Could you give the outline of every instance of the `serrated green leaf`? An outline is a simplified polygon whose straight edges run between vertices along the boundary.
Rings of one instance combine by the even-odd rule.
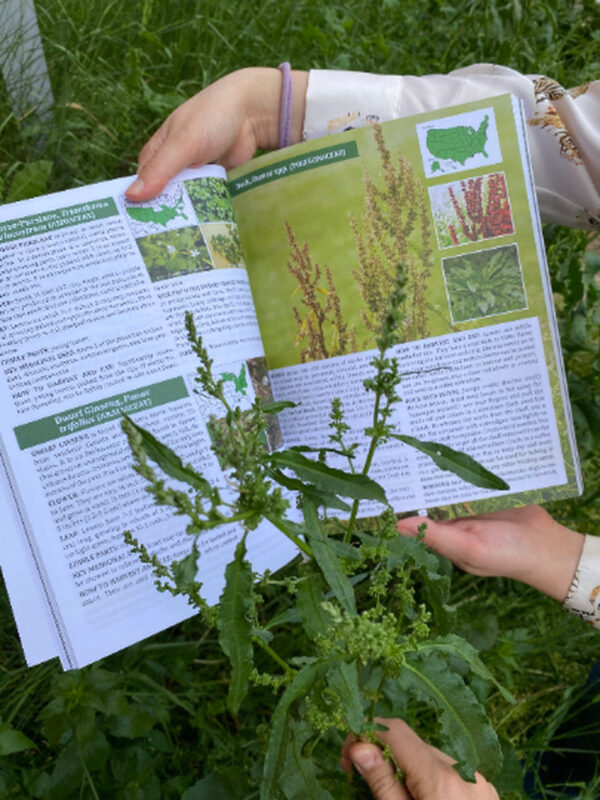
[[[349,561],[358,561],[361,557],[360,550],[357,546],[339,539],[329,538],[330,544],[333,551],[339,558],[343,558]]]
[[[111,752],[111,747],[103,731],[99,728],[96,714],[86,714],[84,719],[79,721],[75,726],[75,734],[78,750],[87,765],[90,769],[100,769],[106,762],[110,756]]]
[[[271,730],[263,767],[263,775],[260,791],[260,800],[279,800],[279,776],[284,772],[289,735],[289,714],[291,706],[295,701],[309,693],[316,683],[323,678],[328,671],[340,663],[339,657],[333,657],[308,664],[299,671],[292,682],[285,690],[271,718]]]
[[[7,726],[0,727],[0,756],[5,756],[24,751],[25,750],[37,747],[31,739],[21,732]]]
[[[327,683],[336,693],[340,701],[343,713],[352,732],[358,736],[363,730],[365,725],[365,717],[358,679],[358,673],[356,663],[343,662],[336,668],[331,670],[326,677]]]
[[[390,552],[387,561],[387,567],[392,570],[399,564],[412,564],[413,568],[423,576],[423,592],[429,606],[437,622],[448,625],[453,610],[447,603],[450,593],[450,577],[440,571],[440,556],[429,550],[425,544],[418,539],[399,536],[395,539],[389,541],[385,544]],[[372,544],[377,542],[374,537],[370,537]]]
[[[252,627],[252,636],[254,640],[259,639],[266,643],[268,643],[272,641],[274,637],[272,633],[266,628],[262,628]]]
[[[51,772],[43,772],[34,779],[33,788],[33,796],[55,798],[72,796],[73,788],[77,781],[81,781],[82,767],[81,769],[82,756],[77,747],[77,743],[73,739],[62,747],[52,766]]]
[[[40,160],[23,165],[15,175],[6,194],[4,202],[8,203],[31,198],[38,196],[46,192],[49,178],[53,167],[53,162],[46,160]]]
[[[415,569],[431,574],[440,573],[440,566],[439,555],[431,551],[419,538],[399,536],[393,539],[386,540],[385,546],[389,553],[386,564],[389,569],[393,569],[399,564],[405,564],[408,560]],[[366,545],[374,548],[380,543],[379,539],[371,534],[357,531],[355,535]]]
[[[342,568],[341,563],[331,548],[330,541],[324,532],[314,503],[306,497],[302,508],[306,527],[306,535],[315,559],[327,583],[337,599],[348,614],[356,615],[356,606],[353,588]]]
[[[175,585],[180,591],[184,593],[188,591],[196,580],[198,571],[197,562],[200,554],[195,541],[189,555],[178,561],[173,571]]]
[[[276,468],[292,470],[301,480],[309,482],[318,488],[332,494],[355,499],[376,500],[387,505],[385,493],[382,487],[371,479],[364,475],[348,473],[328,466],[320,462],[305,457],[299,451],[287,450],[271,454],[268,459]]]
[[[267,474],[281,485],[293,491],[301,492],[306,497],[310,498],[318,505],[322,505],[326,507],[340,510],[350,512],[351,508],[348,504],[335,495],[317,488],[314,484],[306,483],[298,479],[287,476],[281,470],[268,467],[266,469]]]
[[[188,465],[184,466],[180,458],[167,446],[155,438],[152,434],[136,424],[130,417],[124,415],[125,420],[141,435],[144,450],[149,458],[156,463],[165,474],[174,479],[185,483],[200,491],[205,491],[209,486],[208,482]]]
[[[463,638],[453,634],[449,634],[442,637],[437,637],[421,643],[417,647],[418,652],[425,653],[432,650],[459,658],[467,664],[473,673],[486,681],[494,684],[505,700],[513,704],[517,702],[512,694],[501,685],[481,660],[476,649]]]
[[[423,577],[422,586],[423,595],[437,623],[449,626],[454,609],[447,604],[449,599],[451,582],[449,576],[440,572],[439,556],[429,551],[423,543],[416,539],[399,536],[396,540],[388,541],[388,546],[391,552],[387,560],[388,569],[392,569],[400,563],[411,565]]]
[[[234,560],[227,565],[225,572],[226,584],[220,599],[217,621],[220,645],[230,660],[232,669],[227,704],[232,713],[236,714],[247,691],[249,677],[253,667],[252,625],[249,619],[252,608],[252,571],[249,563],[245,559],[246,550],[245,535],[236,547]]]
[[[399,434],[390,434],[395,438],[429,456],[440,469],[451,472],[466,481],[478,487],[495,490],[509,490],[509,486],[504,480],[487,469],[469,455],[435,442],[424,442],[410,436]]]
[[[442,749],[447,750],[457,761],[460,774],[467,779],[472,780],[477,769],[490,779],[500,770],[502,756],[498,739],[488,720],[483,707],[461,677],[449,669],[447,661],[435,652],[409,654],[398,679],[401,688],[434,708],[439,714],[440,727],[444,738]]]
[[[330,623],[330,616],[322,606],[324,598],[324,582],[321,576],[317,574],[311,574],[298,583],[296,596],[297,610],[300,615],[306,634],[313,640],[318,636],[324,634]]]
[[[399,536],[386,542],[386,547],[390,554],[387,561],[387,568],[392,569],[400,563],[405,563],[409,558],[417,569],[424,569],[430,572],[436,572],[439,566],[436,556],[422,542],[415,538]],[[371,547],[375,547],[380,543],[379,539],[371,534],[357,531],[355,535],[365,544]]]
[[[265,629],[268,630],[286,624],[299,624],[302,620],[300,614],[297,608],[288,608],[265,623]]]
[[[319,784],[316,766],[314,759],[303,755],[303,748],[308,740],[314,735],[307,723],[303,721],[292,721],[289,726],[289,736],[286,756],[283,771],[279,781],[280,787],[287,800],[305,800],[309,798],[316,800],[333,800],[332,795]]]
[[[501,771],[494,780],[494,785],[501,796],[510,793],[522,794],[524,777],[524,765],[521,761],[510,743],[505,740],[501,740],[503,759]]]

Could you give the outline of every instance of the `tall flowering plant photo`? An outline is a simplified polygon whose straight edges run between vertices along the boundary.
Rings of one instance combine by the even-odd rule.
[[[364,207],[361,215],[347,214],[355,248],[350,276],[338,273],[335,277],[327,265],[320,265],[314,261],[307,242],[300,243],[290,223],[284,222],[289,249],[286,265],[289,272],[298,282],[292,294],[292,313],[297,326],[294,348],[301,346],[300,363],[342,355],[372,346],[381,327],[396,280],[397,265],[401,264],[407,273],[401,328],[399,335],[401,342],[428,336],[426,285],[433,267],[433,239],[426,192],[417,178],[410,162],[399,153],[393,154],[386,144],[381,126],[375,124],[372,129],[379,159],[379,169],[376,180],[367,170],[363,170]],[[342,307],[342,298],[348,306],[348,285],[354,281],[360,300],[360,324],[355,326],[349,323]]]
[[[512,234],[515,232],[505,179],[503,173],[494,173],[429,188],[437,236],[440,248],[445,248]]]

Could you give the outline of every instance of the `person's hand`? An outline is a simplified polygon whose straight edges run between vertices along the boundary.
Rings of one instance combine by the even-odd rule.
[[[404,781],[400,782],[391,763],[385,761],[380,748],[376,745],[359,741],[350,736],[344,744],[340,762],[343,769],[349,773],[353,765],[366,781],[376,800],[498,800],[498,795],[493,786],[478,773],[476,783],[470,783],[463,780],[452,766],[454,762],[448,755],[426,743],[404,722],[398,719],[379,719],[375,721],[387,726],[389,730],[376,733],[382,742],[390,747],[398,765],[405,775]]]
[[[584,536],[560,524],[538,505],[484,514],[467,518],[436,522],[423,517],[411,517],[398,522],[399,533],[414,537],[420,524],[426,521],[425,543],[439,553],[447,557],[461,569],[476,575],[509,577],[523,582],[560,601],[564,601],[572,580],[583,545]]]
[[[147,200],[157,195],[171,178],[184,168],[209,163],[219,163],[229,169],[250,159],[257,148],[272,149],[278,147],[279,127],[279,115],[282,81],[281,72],[275,68],[245,68],[230,74],[210,85],[178,107],[165,121],[141,150],[138,161],[138,178],[126,192],[128,199],[136,201]],[[307,73],[294,70],[293,75],[291,143],[300,141],[304,115]]]

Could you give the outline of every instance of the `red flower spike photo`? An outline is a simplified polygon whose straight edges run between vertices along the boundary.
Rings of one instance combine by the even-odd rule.
[[[439,246],[445,248],[507,235],[515,233],[504,174],[499,172],[450,183],[434,186],[429,189],[431,204]]]

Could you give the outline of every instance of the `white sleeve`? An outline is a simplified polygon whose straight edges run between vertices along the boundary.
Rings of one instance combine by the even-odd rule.
[[[534,173],[541,214],[543,221],[590,229],[600,229],[600,80],[567,91],[554,80],[541,76],[526,76],[506,67],[489,64],[477,64],[448,73],[423,76],[386,76],[355,72],[312,70],[309,75],[303,137],[309,139],[356,127],[507,93],[513,93],[524,101]]]
[[[596,628],[600,628],[600,537],[587,535],[586,534],[582,551],[571,586],[564,603],[564,607],[587,621]]]

